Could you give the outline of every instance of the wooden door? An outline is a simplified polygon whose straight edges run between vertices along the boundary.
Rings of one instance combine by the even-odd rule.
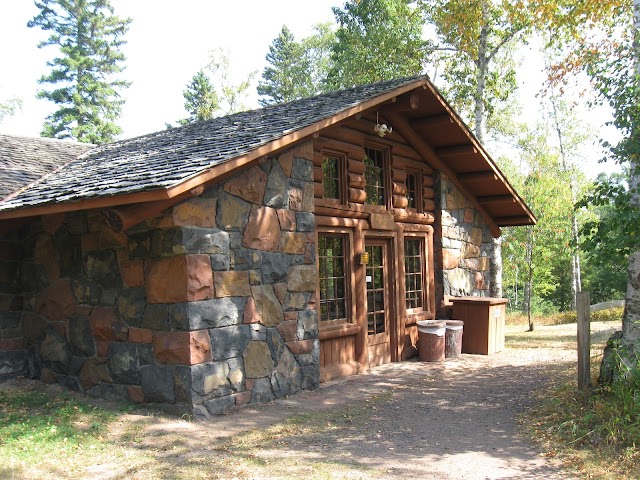
[[[390,318],[392,310],[391,305],[390,286],[391,272],[390,249],[388,242],[377,240],[365,240],[365,250],[369,255],[369,261],[366,267],[366,301],[367,323],[367,340],[369,355],[369,365],[373,366],[391,362],[391,340],[390,329],[391,323]]]

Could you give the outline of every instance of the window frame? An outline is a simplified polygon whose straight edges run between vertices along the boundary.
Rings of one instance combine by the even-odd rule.
[[[430,303],[429,304],[430,292],[429,259],[429,236],[423,233],[415,232],[405,232],[402,238],[403,257],[404,261],[402,262],[403,270],[402,280],[403,284],[403,302],[406,316],[421,314],[431,312]],[[420,273],[422,278],[421,299],[421,307],[407,308],[408,297],[407,284],[406,247],[406,240],[416,240],[420,242],[419,250],[420,254]]]
[[[405,195],[408,200],[409,198],[408,193],[409,195],[408,180],[409,176],[415,177],[415,207],[407,206],[407,210],[418,213],[421,213],[423,210],[423,193],[422,172],[418,170],[412,169],[404,169],[407,176],[407,179],[405,179],[405,186],[408,188]]]
[[[316,293],[316,297],[319,325],[322,328],[345,324],[353,323],[356,317],[353,290],[354,286],[351,247],[353,244],[353,232],[347,229],[337,228],[328,228],[318,230],[316,234],[316,263],[318,282]],[[321,256],[320,247],[320,237],[338,237],[343,239],[344,258],[343,263],[344,286],[345,318],[335,319],[323,319],[321,308],[321,279],[322,272],[320,266],[320,260]]]
[[[347,159],[345,154],[333,150],[323,149],[321,150],[322,162],[321,167],[323,170],[323,177],[322,184],[324,188],[324,164],[325,158],[335,158],[338,162],[338,166],[337,170],[338,176],[338,198],[328,198],[323,195],[321,199],[326,205],[345,205],[347,202],[347,187],[348,189],[347,180]]]

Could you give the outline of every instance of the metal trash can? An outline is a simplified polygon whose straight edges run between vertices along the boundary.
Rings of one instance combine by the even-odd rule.
[[[463,328],[464,322],[459,320],[446,320],[445,345],[445,358],[458,357],[462,354],[462,344]]]
[[[445,321],[432,321],[418,321],[418,351],[420,360],[427,362],[435,362],[445,360],[445,337],[446,325]]]

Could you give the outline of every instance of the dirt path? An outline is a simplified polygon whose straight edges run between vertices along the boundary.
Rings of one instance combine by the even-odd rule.
[[[512,338],[513,347],[492,356],[468,355],[438,363],[404,362],[377,367],[367,374],[325,384],[319,389],[255,408],[247,408],[207,421],[191,422],[163,416],[122,415],[112,427],[109,440],[128,452],[120,459],[94,460],[78,475],[68,478],[115,479],[233,478],[244,479],[334,478],[431,479],[569,479],[557,461],[544,457],[524,438],[518,435],[517,417],[534,403],[534,392],[544,392],[556,374],[575,364],[575,325],[540,328],[535,348],[523,348],[529,337]],[[611,324],[592,327],[604,338],[612,329]]]

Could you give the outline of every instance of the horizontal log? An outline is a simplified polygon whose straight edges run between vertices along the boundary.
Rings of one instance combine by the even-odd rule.
[[[434,212],[435,210],[435,203],[432,199],[424,198],[423,199],[423,203],[422,208],[423,206],[423,211],[428,212]]]
[[[358,158],[364,158],[364,149],[362,146],[362,138],[358,144],[356,144],[332,138],[328,138],[324,135],[315,140],[316,148],[323,150],[331,150],[345,154],[348,156],[352,156]]]
[[[425,213],[417,213],[404,210],[396,210],[394,213],[394,221],[401,223],[410,223],[428,225],[435,223],[435,216],[431,213],[423,212]]]
[[[319,167],[321,167],[323,163],[324,157],[324,156],[321,151],[315,150],[314,149],[313,161],[313,165]]]
[[[365,218],[338,217],[332,214],[326,215],[319,215],[316,209],[316,225],[324,227],[341,227],[356,228],[360,227],[365,228],[369,225]],[[366,217],[366,214],[361,216]]]
[[[325,327],[321,325],[319,329],[318,335],[320,340],[326,340],[335,338],[339,337],[350,336],[358,334],[361,330],[361,326],[356,324],[350,323],[341,324],[333,326]]]
[[[351,158],[349,158],[347,162],[347,170],[349,173],[360,174],[358,175],[363,175],[365,171],[365,165],[363,161],[362,160],[358,160]]]
[[[429,187],[423,186],[423,198],[428,199],[434,199],[435,197],[435,192],[433,188],[431,187]]]
[[[366,200],[366,193],[364,190],[360,189],[353,188],[349,188],[348,191],[348,201],[350,202],[364,204]]]
[[[407,187],[404,183],[394,182],[391,184],[393,185],[392,192],[394,195],[398,195],[405,196],[407,191]]]
[[[403,208],[401,209],[407,208],[408,204],[408,200],[406,196],[400,195],[393,195],[392,199],[393,207],[396,208]]]
[[[125,232],[130,228],[147,219],[157,216],[165,210],[193,195],[187,193],[175,198],[168,199],[160,201],[142,203],[118,207],[107,208],[102,211],[108,226],[115,232]]]
[[[314,192],[314,197],[317,198],[323,198],[324,194],[324,185],[321,183],[315,183],[313,184]]]
[[[392,179],[393,181],[404,182],[406,181],[407,174],[405,170],[403,169],[397,168],[393,168],[392,171]]]
[[[423,187],[431,187],[433,186],[435,182],[433,176],[434,175],[423,175],[422,180]]]
[[[404,169],[408,168],[420,171],[424,174],[432,174],[434,170],[425,160],[419,159],[415,160],[404,157],[398,155],[394,152],[392,159],[392,166],[395,168],[399,168]]]
[[[436,129],[444,127],[449,127],[455,124],[450,114],[439,114],[426,117],[419,118],[413,119],[410,123],[414,129],[420,129],[418,130],[429,129]]]
[[[313,180],[316,182],[322,182],[322,181],[324,177],[324,173],[322,167],[318,166],[314,166],[313,169]]]
[[[366,186],[365,177],[362,175],[350,173],[348,175],[348,186],[350,187],[362,189]]]

